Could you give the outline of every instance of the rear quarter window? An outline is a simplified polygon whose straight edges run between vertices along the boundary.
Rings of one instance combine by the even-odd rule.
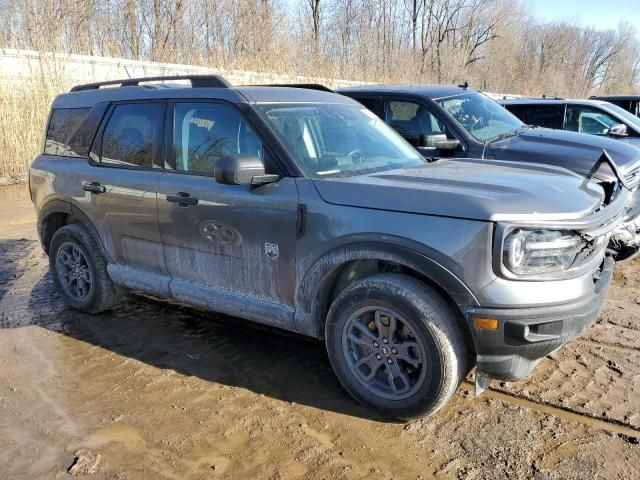
[[[45,154],[61,156],[84,157],[88,156],[90,148],[96,133],[99,124],[106,109],[106,105],[101,104],[91,108],[53,109],[46,134],[44,150]]]

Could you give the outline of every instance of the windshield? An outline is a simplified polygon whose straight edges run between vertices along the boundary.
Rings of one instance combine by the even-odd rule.
[[[264,104],[256,107],[274,129],[286,147],[296,160],[306,176],[317,178],[348,176],[422,165],[427,162],[410,145],[373,113],[359,105],[333,104]]]
[[[640,118],[639,118],[626,110],[622,108],[617,105],[609,103],[603,105],[609,110],[618,115],[635,129],[640,131]]]
[[[483,142],[517,134],[520,129],[525,126],[519,119],[496,102],[486,96],[474,91],[463,94],[441,98],[435,100],[441,107],[459,123],[476,139]]]

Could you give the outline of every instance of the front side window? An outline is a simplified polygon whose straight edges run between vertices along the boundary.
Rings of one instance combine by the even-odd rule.
[[[160,103],[136,104],[132,103],[116,105],[103,133],[101,147],[100,161],[105,164],[152,168],[156,144],[161,133],[162,120],[164,111],[164,105]]]
[[[263,159],[263,148],[262,143],[256,134],[237,110],[228,104],[203,103],[177,103],[175,107],[174,124],[174,142],[175,148],[174,163],[168,166],[178,171],[213,174],[216,163],[224,156],[242,154],[251,155]]]
[[[417,103],[409,101],[387,101],[385,111],[385,119],[387,123],[405,138],[412,142],[418,139],[420,135],[440,135],[445,133],[445,128],[432,113],[423,106]]]
[[[373,113],[359,105],[335,104],[264,104],[257,107],[260,113],[273,128],[305,174],[313,178],[321,178],[362,174],[425,164],[426,162],[410,145]]]
[[[477,92],[472,91],[462,94],[435,99],[438,104],[476,139],[482,142],[494,140],[517,134],[519,130],[525,127],[521,120],[490,98]]]
[[[596,108],[579,105],[568,105],[566,110],[565,121],[565,129],[568,130],[583,133],[599,135],[604,135],[608,134],[610,127],[619,122],[601,110]]]

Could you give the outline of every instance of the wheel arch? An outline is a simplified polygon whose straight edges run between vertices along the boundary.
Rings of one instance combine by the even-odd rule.
[[[303,333],[320,338],[324,336],[324,327],[327,313],[332,302],[342,290],[352,283],[368,276],[384,272],[394,272],[411,276],[432,287],[442,296],[456,314],[457,319],[472,345],[470,328],[463,313],[470,307],[479,305],[477,299],[464,283],[450,270],[434,259],[406,247],[374,242],[359,242],[355,244],[344,245],[328,252],[321,257],[307,270],[296,291],[296,308],[305,313],[296,316],[297,328]]]
[[[37,227],[40,240],[44,252],[48,255],[52,238],[56,231],[63,226],[75,223],[81,223],[93,237],[105,258],[109,259],[99,234],[93,223],[90,219],[81,209],[69,202],[61,200],[50,200],[39,210]]]

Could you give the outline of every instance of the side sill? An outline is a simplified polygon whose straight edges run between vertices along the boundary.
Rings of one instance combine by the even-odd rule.
[[[113,282],[119,285],[135,291],[142,291],[164,297],[170,297],[170,291],[169,287],[170,279],[169,277],[115,264],[108,264],[107,271]]]
[[[169,277],[115,264],[108,264],[107,269],[108,273],[114,283],[136,291],[142,291],[188,304],[199,306],[209,310],[288,330],[295,331],[294,322],[294,308],[267,301],[249,297],[178,280],[171,280]]]

